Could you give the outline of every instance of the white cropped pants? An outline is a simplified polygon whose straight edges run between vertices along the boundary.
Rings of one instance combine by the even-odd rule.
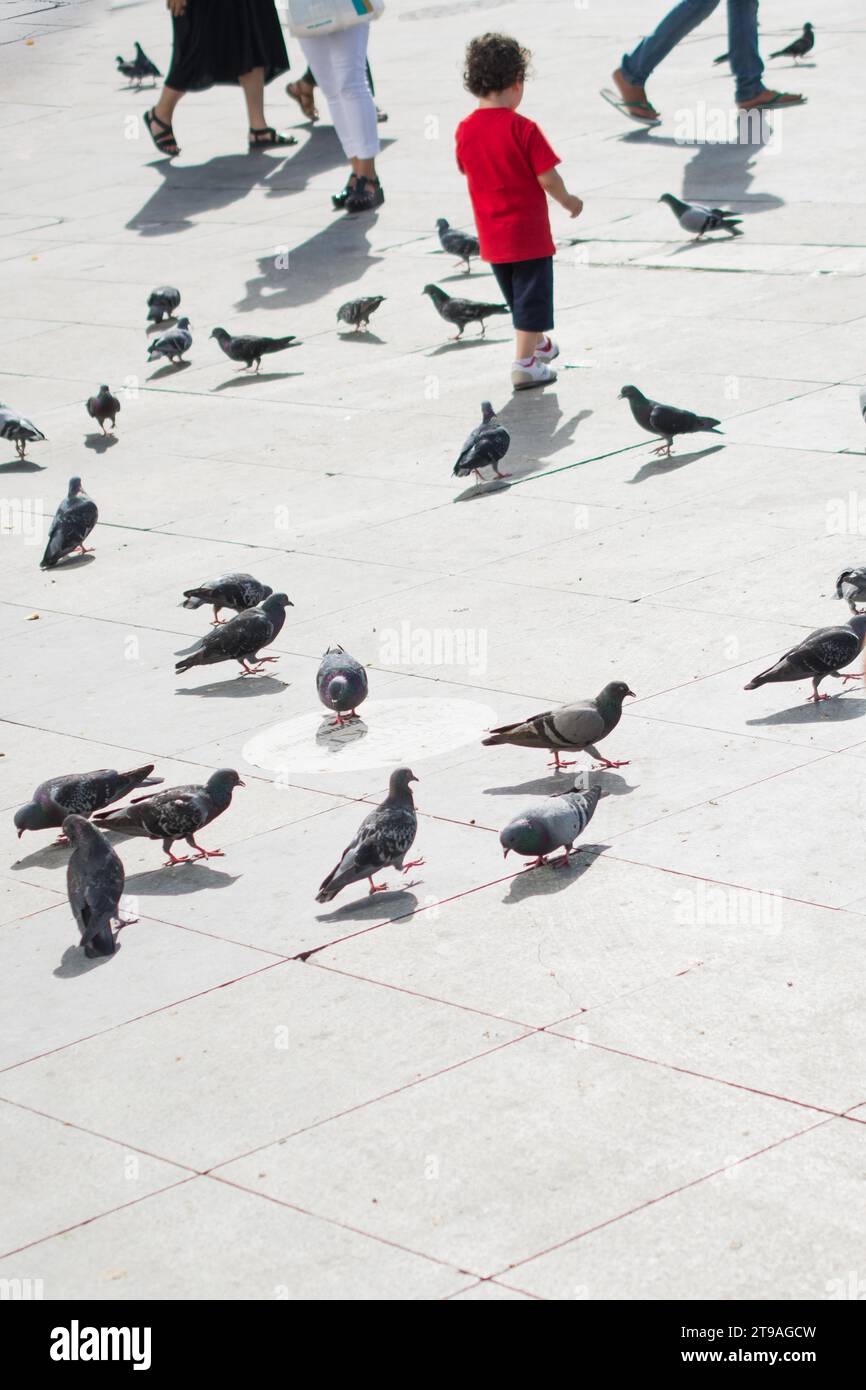
[[[302,49],[319,87],[326,98],[331,118],[346,157],[365,159],[376,157],[380,149],[375,105],[366,74],[366,57],[370,23],[363,23],[327,35],[309,36],[299,39]]]

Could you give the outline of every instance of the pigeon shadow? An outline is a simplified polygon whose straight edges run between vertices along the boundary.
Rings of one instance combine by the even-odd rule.
[[[383,344],[385,340],[369,330],[364,330],[357,332],[343,333],[338,331],[338,340],[342,342],[356,342],[376,344]]]
[[[573,790],[574,776],[569,778],[551,771],[548,776],[513,785],[496,786],[483,789],[483,794],[495,796],[514,795],[536,795],[540,797],[550,797]],[[587,777],[589,786],[601,786],[602,795],[625,795],[637,790],[637,786],[631,786],[622,775],[603,769],[589,768],[584,770],[583,776]]]
[[[510,476],[497,479],[495,475],[490,479],[475,483],[453,498],[453,502],[458,502],[480,498],[492,493],[508,491],[511,485]]]
[[[257,382],[271,382],[304,375],[304,372],[276,372],[243,374],[237,373],[231,378],[215,386],[211,389],[216,392]]]
[[[58,979],[77,978],[103,966],[109,963],[121,948],[121,943],[117,940],[114,955],[87,957],[82,944],[72,945],[64,950],[60,963],[52,972],[53,976]]]
[[[30,459],[22,459],[17,457],[0,465],[0,472],[5,473],[13,473],[17,472],[26,473],[30,473],[38,471],[45,471],[45,466],[36,463]]]
[[[159,333],[166,331],[171,327],[176,325],[178,320],[178,315],[172,315],[165,317],[160,323],[152,322],[148,323],[146,330],[146,334]]]
[[[511,436],[511,448],[501,466],[509,470],[513,480],[539,470],[557,453],[572,446],[577,427],[592,415],[592,410],[582,409],[573,415],[566,417],[559,400],[557,391],[539,391],[515,393],[497,413],[497,420],[508,429]]]
[[[337,751],[341,748],[355,743],[367,736],[369,728],[360,716],[350,722],[338,725],[332,720],[324,719],[316,732],[315,738],[318,746]]]
[[[65,870],[72,847],[68,845],[60,845],[53,842],[13,862],[10,867],[13,872],[37,868],[51,869],[60,868]]]
[[[210,698],[222,696],[232,698],[251,698],[260,695],[273,695],[284,693],[289,683],[284,682],[269,674],[244,677],[239,676],[219,682],[213,682],[199,687],[187,688],[178,687],[175,692],[177,695]]]
[[[84,443],[85,447],[92,450],[98,454],[102,454],[119,442],[115,434],[105,434],[101,432],[95,433],[91,433],[85,436]]]
[[[189,861],[175,866],[140,872],[126,878],[125,891],[147,897],[173,897],[208,889],[221,889],[229,887],[241,878],[240,874],[233,875],[223,870],[212,866],[213,861]]]
[[[469,338],[451,339],[426,354],[427,357],[435,357],[444,353],[482,346],[500,346],[504,340],[481,334]]]
[[[563,857],[560,850],[545,866],[527,868],[510,881],[508,890],[503,899],[503,905],[516,905],[530,898],[551,896],[570,887],[592,867],[596,860],[609,846],[605,844],[582,844],[573,852],[566,863],[556,862]]]
[[[411,914],[419,906],[416,895],[404,888],[397,888],[358,899],[328,913],[317,914],[316,920],[326,922],[338,922],[348,917],[355,919],[376,919],[384,917],[385,921]],[[396,909],[391,917],[387,916],[391,908]],[[388,910],[383,913],[383,907]]]
[[[804,703],[762,717],[746,720],[746,726],[803,725],[819,722],[840,722],[859,718],[866,714],[866,698],[856,696],[842,700],[845,691],[840,690],[829,700],[818,703]]]
[[[715,444],[704,449],[686,454],[650,460],[643,464],[631,479],[626,480],[628,484],[635,484],[644,481],[648,478],[673,472],[691,463],[722,450],[727,446],[720,444]]]
[[[95,553],[85,553],[87,554],[70,555],[65,557],[55,565],[49,567],[49,571],[60,572],[79,569],[87,566],[95,562],[96,558]]]
[[[160,380],[164,378],[178,373],[192,365],[189,360],[183,359],[177,363],[168,363],[154,371],[147,380],[151,382]]]
[[[813,69],[817,67],[817,63],[813,61],[803,61],[799,62],[793,61],[784,65],[779,65],[771,71],[773,72],[791,70],[796,71],[802,69]]]

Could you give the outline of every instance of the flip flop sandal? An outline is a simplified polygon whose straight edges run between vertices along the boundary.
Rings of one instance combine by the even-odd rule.
[[[661,124],[661,116],[647,102],[637,101],[626,102],[616,93],[610,89],[601,89],[600,94],[602,98],[615,108],[623,115],[643,126],[650,127]],[[641,115],[635,113],[641,109],[647,114]]]
[[[153,109],[144,114],[144,122],[155,146],[160,153],[173,157],[179,155],[180,151],[175,138],[171,124],[163,122],[156,115]],[[155,131],[154,126],[158,126],[161,130]]]
[[[296,145],[297,141],[296,137],[283,135],[271,127],[259,128],[250,128],[249,151],[254,151]]]
[[[761,111],[781,109],[806,104],[807,98],[803,96],[796,94],[774,93],[773,98],[765,102],[756,102],[749,105],[738,105],[738,111],[749,113],[753,111]]]
[[[320,118],[316,107],[313,89],[307,90],[300,81],[287,83],[286,90],[287,94],[295,100],[300,107],[304,116],[311,122],[316,122]]]

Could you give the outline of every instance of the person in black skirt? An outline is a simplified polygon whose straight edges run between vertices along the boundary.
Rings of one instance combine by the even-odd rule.
[[[249,120],[249,150],[260,150],[297,143],[293,137],[281,135],[266,123],[264,112],[264,85],[288,70],[289,62],[274,0],[165,0],[173,21],[173,56],[163,92],[155,106],[145,114],[144,121],[159,152],[172,157],[180,153],[172,127],[172,117],[178,102],[186,92],[204,90],[218,84],[240,85],[245,97]]]

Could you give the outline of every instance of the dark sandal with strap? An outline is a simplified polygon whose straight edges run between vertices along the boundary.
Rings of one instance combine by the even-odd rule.
[[[261,129],[250,128],[249,150],[252,151],[296,145],[298,140],[293,136],[287,136],[277,132],[274,128],[266,127]]]
[[[345,203],[345,208],[348,213],[357,213],[371,211],[383,204],[385,200],[384,191],[378,178],[371,178],[360,174],[357,179],[355,186],[350,191]]]
[[[340,211],[344,209],[349,198],[353,193],[355,189],[357,180],[357,176],[351,175],[345,186],[339,193],[331,195],[332,204],[334,209]]]
[[[160,153],[173,157],[179,155],[180,149],[177,144],[171,124],[163,122],[153,109],[145,113],[143,120],[155,146]],[[159,132],[155,131],[154,126],[160,127]]]

